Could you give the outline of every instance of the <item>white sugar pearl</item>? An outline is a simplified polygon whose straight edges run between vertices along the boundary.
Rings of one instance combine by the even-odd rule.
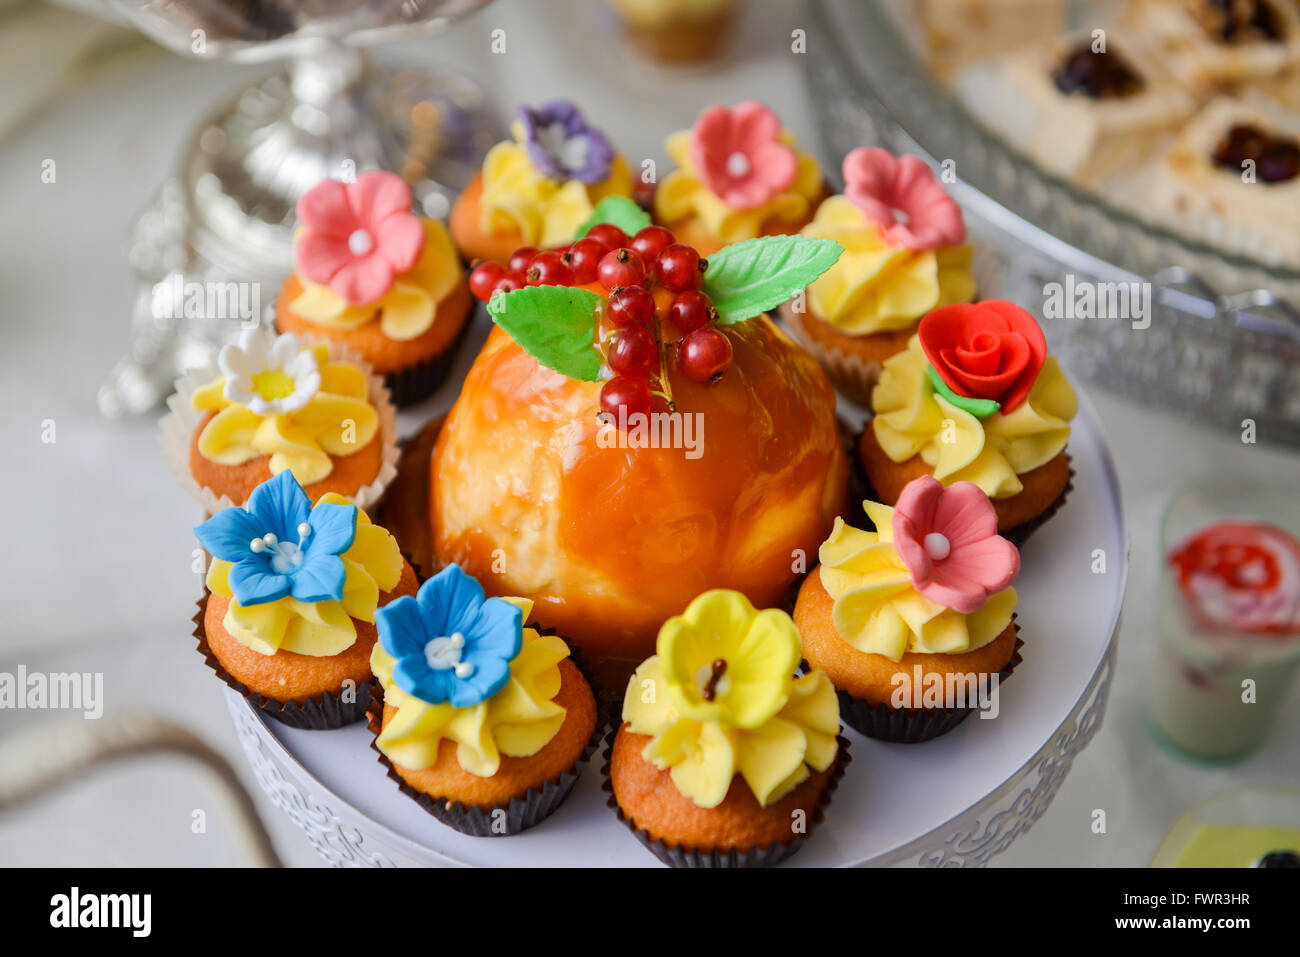
[[[926,535],[924,539],[924,545],[926,552],[932,560],[940,561],[947,558],[951,550],[951,546],[947,537],[940,533],[933,532]]]
[[[470,677],[474,671],[474,666],[468,662],[459,662],[455,667],[455,672],[456,676],[462,679]]]
[[[749,174],[751,168],[749,158],[743,153],[738,151],[731,154],[728,158],[726,164],[726,168],[729,175],[738,178],[746,176]]]
[[[373,240],[370,234],[364,229],[357,229],[350,234],[348,238],[348,246],[353,255],[358,256],[362,256],[368,254],[373,248]]]

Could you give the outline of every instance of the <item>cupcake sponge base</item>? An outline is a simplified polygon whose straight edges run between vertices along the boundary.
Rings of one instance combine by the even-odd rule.
[[[680,868],[728,868],[773,866],[790,858],[799,850],[821,820],[850,760],[848,739],[841,735],[836,738],[838,747],[835,762],[807,821],[805,833],[787,842],[741,848],[703,848],[674,844],[651,835],[649,831],[638,826],[620,805],[613,784],[612,768],[615,745],[620,729],[616,723],[611,728],[605,743],[605,756],[602,768],[602,789],[609,794],[607,804],[641,844],[665,865]]]
[[[357,722],[366,717],[366,709],[376,685],[371,681],[360,681],[354,690],[344,695],[326,692],[299,703],[295,701],[281,702],[252,691],[227,671],[211,650],[205,634],[204,621],[209,596],[206,592],[198,604],[198,609],[193,619],[195,626],[193,634],[197,641],[197,649],[204,657],[205,664],[232,689],[248,700],[262,712],[290,727],[307,730],[332,730]]]
[[[517,834],[540,823],[556,811],[568,796],[604,736],[606,727],[601,710],[597,708],[593,731],[578,758],[568,769],[537,786],[530,787],[521,795],[511,797],[505,802],[486,807],[438,798],[416,789],[398,773],[391,760],[379,749],[377,740],[382,727],[384,705],[382,687],[376,686],[371,692],[366,714],[374,739],[371,744],[388,776],[397,783],[398,788],[437,820],[459,832],[476,837],[502,837]],[[583,663],[571,655],[570,659],[590,689],[591,683]]]

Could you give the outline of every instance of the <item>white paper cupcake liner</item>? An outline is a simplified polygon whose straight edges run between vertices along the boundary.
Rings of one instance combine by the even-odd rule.
[[[160,420],[160,436],[164,461],[179,485],[211,515],[225,508],[244,504],[203,486],[192,475],[189,465],[190,448],[194,433],[208,413],[194,408],[191,399],[197,390],[222,375],[214,355],[202,366],[192,369],[176,381],[173,394],[167,398],[168,411]],[[399,456],[396,411],[383,378],[358,354],[334,341],[300,334],[297,338],[302,346],[319,343],[326,344],[330,361],[345,361],[361,368],[368,382],[368,397],[378,414],[382,456],[379,471],[372,481],[348,496],[361,508],[368,511],[378,502],[396,475]],[[279,337],[271,330],[261,330],[269,342]]]

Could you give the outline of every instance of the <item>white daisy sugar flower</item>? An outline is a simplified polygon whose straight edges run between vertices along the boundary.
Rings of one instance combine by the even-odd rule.
[[[225,345],[219,353],[218,365],[225,378],[223,395],[229,401],[246,407],[257,415],[266,416],[290,413],[305,407],[321,388],[321,377],[314,352],[301,348],[294,334],[285,334],[272,339],[258,328],[245,331],[238,342]]]

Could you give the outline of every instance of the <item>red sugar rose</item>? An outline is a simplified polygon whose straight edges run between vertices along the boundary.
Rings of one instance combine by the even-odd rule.
[[[949,305],[933,310],[920,321],[918,332],[924,352],[941,379],[957,394],[968,398],[991,399],[999,402],[1003,413],[1013,410],[1026,398],[1043,365],[1047,350],[1042,330],[1030,314],[1012,303],[1000,300],[990,300],[977,303]]]

